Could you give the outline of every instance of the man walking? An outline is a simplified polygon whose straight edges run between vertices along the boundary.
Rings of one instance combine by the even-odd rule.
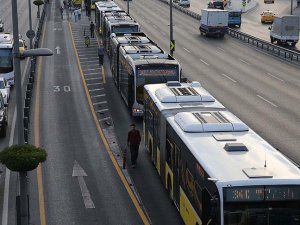
[[[90,25],[91,38],[94,38],[94,32],[95,26],[93,22],[91,22]]]
[[[139,147],[141,140],[140,132],[139,131],[135,129],[135,124],[131,124],[131,129],[128,133],[127,142],[130,149],[131,155],[131,160],[132,166],[130,167],[134,168],[136,165],[136,163],[138,156]]]

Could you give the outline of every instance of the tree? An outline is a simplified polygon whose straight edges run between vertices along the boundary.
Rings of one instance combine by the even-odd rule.
[[[6,167],[12,171],[20,172],[24,172],[33,170],[37,168],[38,164],[45,161],[47,156],[47,152],[43,149],[35,146],[27,144],[22,144],[24,145],[14,145],[7,147],[1,152],[0,153],[0,162],[5,165],[6,165]]]
[[[44,1],[42,0],[35,0],[34,2],[33,0],[33,4],[37,6],[38,6],[37,17],[38,18],[40,18],[40,12],[39,7],[44,4]]]

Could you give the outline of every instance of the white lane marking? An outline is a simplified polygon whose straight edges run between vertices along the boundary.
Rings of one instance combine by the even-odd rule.
[[[238,82],[227,75],[223,73],[222,72],[222,76],[223,76],[235,83]]]
[[[81,57],[79,54],[80,60],[90,59],[94,59],[92,58],[97,59],[100,57],[96,56],[98,57],[91,57],[93,56],[89,57]],[[85,56],[84,54],[83,56]],[[96,60],[95,59],[95,61],[96,61]]]
[[[100,82],[98,83],[87,84],[87,86],[97,85],[101,85],[104,84]]]
[[[260,98],[261,98],[261,99],[275,107],[279,107],[278,106],[270,101],[259,95],[256,96]]]
[[[105,94],[101,94],[99,95],[91,96],[91,98],[101,97],[106,96]]]
[[[90,73],[85,73],[84,76],[89,76],[98,75],[100,73],[96,72],[92,72]],[[102,78],[101,77],[101,79],[102,79]]]
[[[101,70],[98,68],[91,68],[89,69],[83,69],[85,73],[86,70]]]
[[[85,208],[95,208],[95,206],[92,200],[91,196],[89,192],[86,184],[83,177],[86,177],[87,175],[83,169],[78,163],[75,159],[74,163],[72,175],[72,177],[77,177],[78,181],[81,191],[82,197],[84,202]]]
[[[105,120],[109,120],[110,118],[111,117],[107,117],[97,120],[100,122]]]
[[[94,60],[87,60],[82,63],[89,63],[96,62],[100,61],[96,59]]]
[[[61,54],[61,50],[59,46],[57,46],[56,48],[55,46],[56,54]]]
[[[107,109],[100,109],[102,110],[98,110],[95,112],[99,113],[104,112],[109,110]]]
[[[156,25],[152,25],[154,29],[157,29],[157,26]]]
[[[209,66],[210,64],[205,61],[204,60],[200,58],[200,61],[206,65]]]
[[[240,61],[248,65],[252,65],[251,64],[242,59],[239,59]]]
[[[225,52],[225,50],[219,47],[218,48],[219,50]]]
[[[266,74],[282,82],[285,82],[283,79],[279,78],[276,76],[270,73],[268,73]]]
[[[94,89],[88,90],[91,92],[104,90],[104,88],[100,88],[96,89]]]
[[[96,105],[105,104],[108,102],[106,101],[103,101],[99,102],[93,103],[94,107]]]
[[[190,53],[191,53],[188,49],[184,48],[183,47],[184,50]]]
[[[85,78],[86,81],[91,80],[101,80],[103,78],[97,77],[95,78]]]

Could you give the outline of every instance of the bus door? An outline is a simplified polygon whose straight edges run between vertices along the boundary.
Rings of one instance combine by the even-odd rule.
[[[175,144],[175,150],[174,155],[175,153],[174,172],[174,192],[173,194],[175,203],[179,209],[180,195],[180,170],[181,154],[180,150]]]

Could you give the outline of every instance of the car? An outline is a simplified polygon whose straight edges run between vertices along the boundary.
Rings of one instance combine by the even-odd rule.
[[[0,91],[0,135],[1,137],[5,137],[7,132],[8,118],[8,114],[7,105],[4,101],[2,93]]]
[[[190,0],[179,0],[178,5],[184,7],[190,7]]]
[[[273,23],[275,14],[271,11],[269,10],[265,10],[267,11],[262,11],[264,12],[260,14],[261,16],[261,23]]]
[[[5,103],[8,104],[8,103],[10,96],[10,86],[7,82],[5,78],[1,77],[0,78],[0,90],[1,92]]]
[[[20,58],[23,59],[25,58],[24,53],[23,55],[24,51],[28,48],[27,47],[24,39],[19,39],[19,48]]]
[[[4,24],[1,18],[0,21],[0,32],[3,32],[4,30]]]

